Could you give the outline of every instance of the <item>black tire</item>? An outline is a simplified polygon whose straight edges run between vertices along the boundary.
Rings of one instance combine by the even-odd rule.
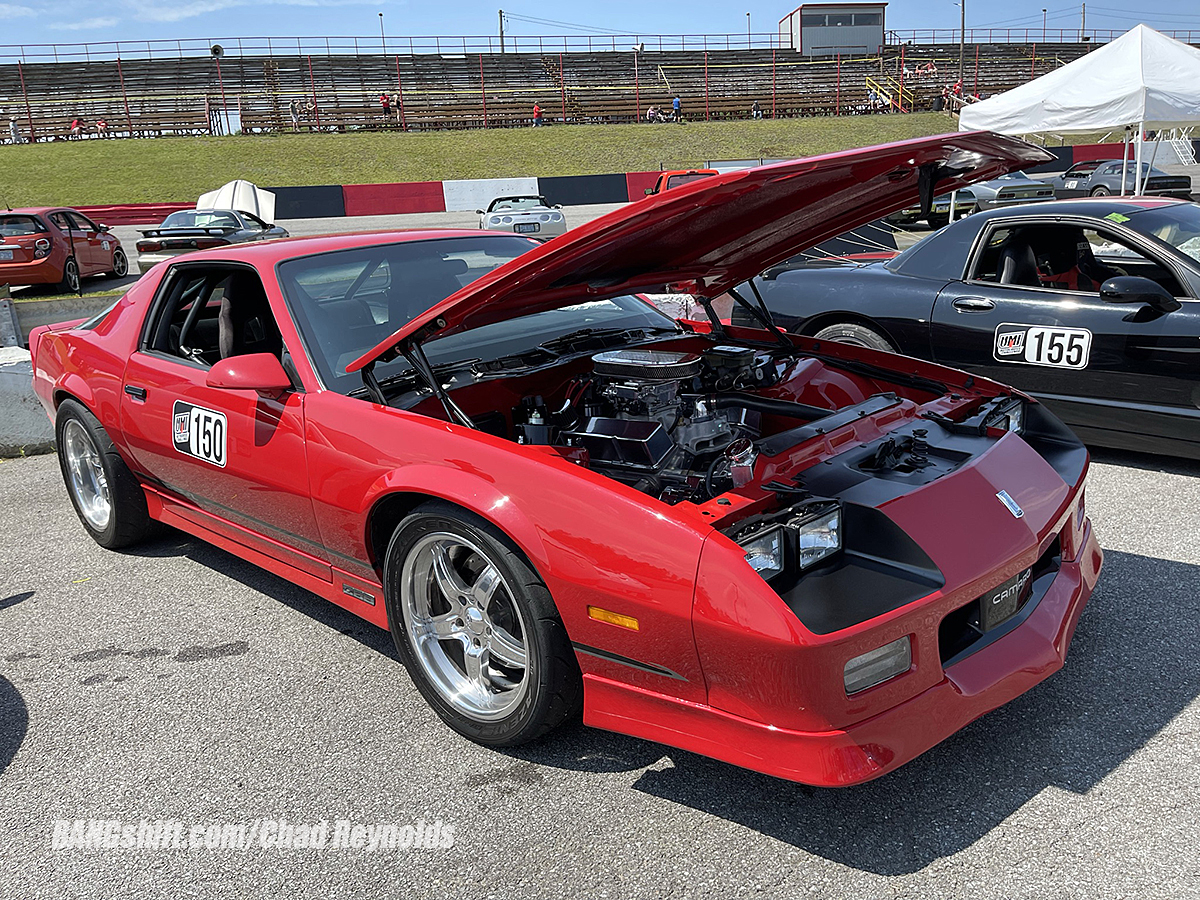
[[[78,265],[75,257],[69,256],[64,264],[62,280],[57,285],[57,290],[61,293],[78,293],[80,285]]]
[[[108,274],[113,277],[122,278],[128,274],[129,268],[128,258],[122,249],[118,247],[114,250],[112,258],[112,268]]]
[[[446,502],[430,501],[418,507],[399,524],[389,544],[385,558],[384,585],[390,627],[397,651],[421,694],[447,725],[468,739],[487,746],[516,746],[536,739],[568,719],[577,715],[582,703],[582,679],[573,650],[549,591],[516,546],[500,531],[478,516]],[[495,569],[503,581],[483,609],[490,611],[484,620],[495,625],[504,611],[509,611],[508,629],[520,624],[526,665],[519,683],[521,692],[503,714],[486,721],[464,711],[464,693],[438,685],[439,674],[429,657],[440,652],[452,661],[456,651],[464,662],[470,635],[459,618],[459,633],[452,637],[417,639],[416,607],[443,594],[419,574],[425,550],[447,536],[470,544],[482,554],[461,554],[454,566],[466,566],[480,558]],[[455,573],[465,585],[471,570],[463,569]],[[426,600],[413,597],[424,589]],[[452,609],[445,616],[457,615]]]
[[[1107,196],[1111,193],[1109,189],[1101,185],[1091,190],[1090,195],[1095,197],[1098,196]]]
[[[948,216],[934,215],[930,215],[927,219],[927,223],[931,230],[938,230],[946,226],[949,222]]]
[[[881,351],[895,353],[896,349],[886,337],[870,327],[861,324],[850,322],[839,322],[825,327],[816,332],[813,336],[820,340],[830,340]]]
[[[100,545],[108,549],[127,547],[143,540],[154,530],[154,523],[148,513],[144,492],[98,420],[79,402],[67,399],[59,406],[56,419],[56,441],[60,465],[68,495],[85,530]],[[74,428],[80,427],[96,454],[96,463],[104,478],[104,487],[108,495],[109,514],[105,522],[99,524],[94,516],[89,520],[80,490],[73,481],[69,446],[77,445],[83,438]]]

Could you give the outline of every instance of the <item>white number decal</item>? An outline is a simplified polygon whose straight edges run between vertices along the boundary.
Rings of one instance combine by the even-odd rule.
[[[1089,363],[1092,334],[1088,329],[1028,325],[1005,323],[997,327],[994,342],[994,357],[999,361],[1075,369],[1085,369]]]
[[[173,407],[172,437],[175,450],[220,467],[226,466],[226,448],[227,420],[225,414],[176,400]]]
[[[1078,182],[1077,180],[1071,180],[1066,182],[1065,183],[1065,189],[1076,189]]]

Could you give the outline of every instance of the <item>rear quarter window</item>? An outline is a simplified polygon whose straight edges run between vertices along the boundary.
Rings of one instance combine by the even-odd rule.
[[[16,237],[47,232],[46,227],[37,217],[21,215],[16,216],[10,215],[8,216],[0,216],[0,237]]]

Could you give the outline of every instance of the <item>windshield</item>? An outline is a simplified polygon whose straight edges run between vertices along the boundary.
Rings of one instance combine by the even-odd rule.
[[[500,210],[525,210],[543,207],[548,207],[548,203],[541,196],[532,196],[528,197],[520,197],[500,198],[493,200],[488,212]]]
[[[689,173],[685,174],[673,175],[668,177],[665,189],[675,188],[683,185],[709,177],[716,173]]]
[[[1128,217],[1127,226],[1147,236],[1157,239],[1194,260],[1200,262],[1200,206],[1193,203],[1182,203],[1165,207],[1141,210]]]
[[[1031,181],[1024,172],[1018,171],[1013,171],[1000,176],[992,180],[1001,181]]]
[[[19,215],[0,216],[0,237],[9,236],[13,237],[29,235],[45,232],[46,228],[39,220],[31,216]]]
[[[479,236],[398,243],[323,254],[284,262],[278,266],[280,282],[320,377],[327,388],[346,394],[363,386],[360,374],[346,372],[347,365],[417,316],[481,276],[540,244],[527,238],[513,236],[489,237]],[[674,321],[636,297],[597,300],[499,322],[426,342],[423,347],[433,366],[471,359],[491,360],[523,353],[549,340],[585,328],[674,328]],[[409,369],[409,363],[403,357],[376,366],[375,373],[382,382]]]
[[[205,211],[187,210],[173,213],[166,218],[160,227],[226,227],[239,229],[243,226],[231,213],[218,211]]]

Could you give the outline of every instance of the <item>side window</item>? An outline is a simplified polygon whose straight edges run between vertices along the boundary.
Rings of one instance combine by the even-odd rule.
[[[270,225],[250,213],[242,212],[238,214],[246,221],[248,227],[252,228],[256,227],[262,230],[266,230],[270,228]]]
[[[1175,296],[1185,296],[1170,270],[1109,232],[1067,224],[1012,225],[993,228],[984,242],[971,273],[972,280],[1016,287],[1040,288],[1083,294],[1097,294],[1104,280],[1121,275],[1139,275],[1156,281]]]
[[[181,358],[208,368],[220,359],[252,353],[266,352],[282,357],[283,345],[277,323],[257,274],[244,269],[182,267],[169,275],[163,282],[164,297],[156,306],[156,318],[149,329],[146,349]]]
[[[89,232],[94,232],[98,231],[97,226],[86,217],[76,212],[66,213],[66,215],[73,224],[76,229]]]
[[[49,217],[51,222],[62,231],[66,232],[70,230],[70,224],[66,212],[59,212],[52,213]]]

